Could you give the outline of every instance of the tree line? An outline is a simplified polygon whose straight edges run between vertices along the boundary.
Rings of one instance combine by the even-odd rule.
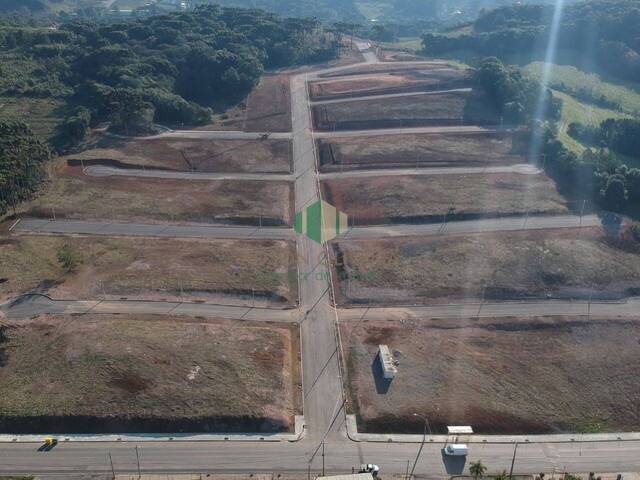
[[[560,49],[571,51],[577,66],[595,64],[602,70],[621,79],[636,80],[640,77],[640,4],[635,0],[590,0],[565,6],[558,40]],[[507,6],[483,12],[478,19],[467,25],[471,31],[456,36],[451,33],[443,34],[427,34],[423,36],[424,49],[427,54],[438,55],[453,51],[466,50],[482,56],[493,55],[503,58],[512,54],[527,54],[534,58],[543,58],[547,45],[553,12],[553,5],[524,5]]]

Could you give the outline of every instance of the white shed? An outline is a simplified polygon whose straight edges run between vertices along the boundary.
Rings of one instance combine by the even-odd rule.
[[[379,359],[385,379],[393,379],[397,373],[397,369],[394,364],[394,360],[392,355],[387,345],[379,345],[379,349],[378,354]]]

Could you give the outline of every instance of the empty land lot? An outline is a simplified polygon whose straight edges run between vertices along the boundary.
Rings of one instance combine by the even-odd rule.
[[[43,316],[33,319],[5,324],[0,332],[0,356],[3,366],[0,378],[0,431],[18,433],[55,431],[68,433],[85,432],[127,432],[290,431],[293,426],[293,418],[300,410],[299,334],[296,325],[196,319],[171,316],[89,315],[77,316]]]
[[[367,432],[422,432],[424,421],[413,416],[414,411],[427,416],[434,432],[445,433],[447,425],[471,425],[476,433],[517,434],[571,432],[636,431],[640,428],[640,414],[636,400],[640,395],[638,340],[640,336],[640,320],[619,320],[608,318],[548,318],[526,319],[509,318],[456,321],[422,320],[401,324],[394,322],[350,322],[341,324],[347,355],[348,374],[353,410],[358,414],[360,430]],[[397,377],[387,384],[381,378],[376,353],[379,344],[388,344],[399,364]]]
[[[453,68],[438,68],[431,70],[410,70],[387,73],[349,76],[336,79],[326,79],[310,83],[310,92],[312,100],[320,100],[354,96],[395,93],[460,87],[467,84],[467,75],[464,71]]]
[[[454,91],[446,93],[433,93],[426,95],[409,96],[319,105],[313,107],[313,115],[316,128],[320,130],[345,129],[362,129],[441,125],[445,126],[456,125],[483,124],[487,125],[497,123],[498,119],[496,112],[485,100],[483,95],[478,92]]]
[[[361,225],[365,224],[442,222],[446,213],[450,220],[530,214],[556,214],[567,213],[567,204],[558,192],[553,181],[543,174],[526,175],[507,173],[506,174],[428,175],[351,178],[323,180],[321,185],[325,200],[349,215],[352,224]]]
[[[83,174],[80,167],[65,167],[57,170],[48,186],[41,195],[27,206],[27,216],[89,220],[152,223],[174,222],[179,223],[204,223],[257,224],[261,221],[263,225],[291,225],[293,188],[290,182],[268,181],[217,181],[162,179],[129,177],[91,177]]]
[[[376,73],[382,73],[401,72],[411,70],[422,69],[428,71],[436,69],[451,68],[451,65],[445,62],[439,61],[422,61],[424,62],[415,63],[395,64],[390,62],[385,64],[381,63],[361,65],[333,72],[326,73],[318,75],[321,78],[327,78],[338,77]]]
[[[252,91],[247,101],[247,108],[244,125],[244,130],[250,132],[260,132],[264,131],[277,132],[287,132],[291,131],[291,107],[290,84],[290,76],[285,73],[280,74],[266,75],[262,77],[260,84],[257,88]]]
[[[71,162],[76,164],[81,161],[86,165],[98,164],[134,168],[148,168],[181,171],[240,173],[289,173],[292,169],[290,141],[284,140],[228,140],[164,138],[144,140],[122,140],[106,137],[99,140],[94,148],[68,157]]]
[[[405,167],[474,167],[508,165],[527,162],[526,157],[515,151],[513,144],[513,134],[505,132],[475,134],[407,134],[390,137],[378,136],[326,139],[318,140],[320,156],[321,171],[326,172],[341,170]]]
[[[566,229],[489,233],[424,238],[416,237],[361,241],[349,240],[332,242],[331,247],[332,257],[338,261],[341,281],[336,295],[341,304],[406,304],[463,302],[467,301],[559,298],[568,299],[617,299],[640,294],[640,243],[630,239],[611,239],[598,228],[588,229]]]
[[[242,240],[167,239],[78,236],[18,236],[0,239],[0,303],[28,292],[39,292],[57,299],[81,299],[114,298],[200,301],[281,306],[292,306],[297,302],[296,255],[294,242],[263,240]],[[71,269],[65,269],[57,257],[66,248],[77,265]]]

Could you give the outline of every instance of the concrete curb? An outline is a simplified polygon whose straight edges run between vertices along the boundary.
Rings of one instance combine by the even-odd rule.
[[[47,436],[57,439],[61,443],[74,442],[127,442],[132,443],[155,442],[166,442],[170,441],[181,442],[196,442],[200,441],[215,442],[297,442],[304,438],[306,431],[306,425],[304,416],[295,416],[295,429],[293,434],[268,434],[252,433],[240,434],[236,433],[232,434],[179,433],[169,434],[78,434],[30,434],[26,435],[16,434],[0,434],[0,443],[33,443],[42,444]]]
[[[424,443],[439,443],[444,444],[448,443],[489,444],[541,443],[605,442],[626,441],[640,441],[640,432],[622,432],[624,433],[574,434],[511,435],[427,435]],[[403,434],[380,434],[358,433],[356,415],[347,415],[346,424],[348,438],[355,442],[388,443],[423,443],[423,435]]]

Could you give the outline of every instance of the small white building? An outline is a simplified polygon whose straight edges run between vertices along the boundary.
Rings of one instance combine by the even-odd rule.
[[[385,379],[393,379],[397,373],[397,369],[394,364],[394,360],[392,355],[387,345],[379,345],[378,357],[382,368],[383,374]]]

